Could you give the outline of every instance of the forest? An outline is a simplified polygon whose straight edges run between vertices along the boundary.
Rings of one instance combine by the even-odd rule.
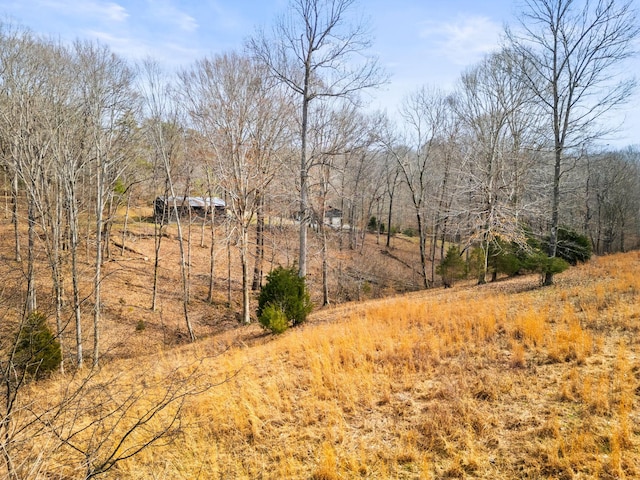
[[[307,281],[315,307],[375,296],[450,285],[463,276],[481,283],[523,273],[537,273],[547,286],[569,261],[640,248],[640,148],[612,148],[602,141],[617,129],[609,114],[634,98],[636,80],[626,75],[623,62],[632,56],[640,29],[630,1],[527,0],[517,25],[505,28],[503,47],[462,72],[452,92],[431,84],[408,93],[395,112],[373,112],[367,106],[366,93],[391,81],[372,53],[372,37],[353,15],[355,0],[292,0],[285,14],[266,30],[259,30],[241,50],[210,55],[179,71],[167,72],[152,58],[133,64],[99,43],[80,40],[68,45],[7,22],[0,24],[0,161],[4,199],[2,270],[7,281],[0,293],[4,331],[0,350],[6,410],[0,429],[8,475],[18,478],[9,452],[12,406],[34,372],[17,356],[25,331],[44,315],[55,340],[62,344],[61,368],[79,372],[86,362],[97,368],[108,349],[103,348],[105,298],[119,293],[109,290],[112,260],[126,253],[141,253],[135,241],[145,237],[150,246],[140,267],[150,293],[149,311],[158,312],[163,288],[173,289],[185,342],[194,342],[200,333],[193,317],[194,302],[222,303],[238,324],[255,322],[256,299],[268,273],[278,266],[294,268]],[[389,284],[390,269],[366,258],[371,245],[382,256],[403,264],[403,272]],[[219,208],[205,208],[196,216],[184,203],[195,198],[211,206],[215,198]],[[162,266],[168,248],[177,253],[177,263]],[[400,242],[413,248],[411,256],[401,259]],[[176,269],[169,285],[164,284],[163,269]]]
[[[637,248],[640,241],[640,163],[636,147],[611,150],[597,141],[615,129],[607,124],[607,113],[631,98],[636,81],[619,70],[639,32],[630,5],[599,1],[598,8],[551,0],[531,1],[516,30],[506,29],[504,47],[463,72],[454,92],[427,85],[407,95],[395,114],[367,111],[363,93],[390,81],[371,54],[368,32],[350,16],[354,1],[297,0],[269,33],[261,31],[248,40],[244,50],[213,55],[177,72],[166,72],[150,58],[134,66],[99,43],[78,40],[72,46],[39,37],[20,25],[2,24],[0,93],[3,185],[14,233],[14,258],[25,277],[24,314],[38,310],[36,260],[46,256],[53,293],[52,305],[60,335],[64,308],[72,308],[78,341],[82,336],[82,301],[93,297],[94,363],[98,363],[102,266],[113,254],[113,224],[119,221],[120,249],[125,250],[130,206],[152,206],[156,198],[172,199],[179,246],[185,323],[190,339],[196,339],[189,318],[189,264],[191,215],[178,215],[178,198],[217,198],[226,205],[224,216],[200,215],[196,219],[211,238],[208,300],[214,289],[216,246],[227,244],[239,258],[239,278],[242,294],[241,322],[251,322],[251,293],[262,286],[267,251],[285,250],[273,236],[267,246],[264,237],[278,225],[298,228],[297,253],[286,255],[287,267],[295,262],[301,277],[307,277],[309,257],[323,305],[342,300],[330,286],[336,267],[334,249],[360,251],[368,231],[389,249],[392,235],[402,233],[417,238],[419,287],[427,288],[440,282],[437,268],[452,245],[481,283],[501,273],[518,273],[519,265],[500,270],[496,258],[509,252],[542,253],[531,269],[541,272],[544,282],[551,285],[562,236],[586,239],[596,255]],[[79,283],[80,249],[93,250],[92,292],[82,292]],[[156,309],[157,275],[165,222],[156,222],[152,309]],[[76,341],[76,364],[83,362],[82,344]],[[310,256],[308,236],[316,243]],[[558,27],[546,30],[543,21]]]

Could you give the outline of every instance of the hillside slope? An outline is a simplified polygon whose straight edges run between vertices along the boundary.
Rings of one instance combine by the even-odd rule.
[[[196,344],[132,360],[113,361],[99,375],[101,388],[114,398],[137,390],[144,391],[141,402],[121,417],[101,421],[100,428],[82,430],[74,439],[84,446],[109,431],[108,440],[95,449],[94,460],[105,454],[108,442],[117,440],[146,405],[165,394],[178,366],[182,365],[181,380],[206,391],[187,398],[182,411],[165,410],[115,450],[121,452],[169,419],[180,418],[170,436],[111,469],[104,478],[309,478],[313,479],[370,478],[637,478],[640,474],[640,305],[640,252],[598,258],[558,276],[556,286],[540,289],[537,277],[523,277],[480,287],[464,286],[336,307],[315,313],[309,324],[276,337],[260,334],[256,325],[229,331]],[[52,451],[41,463],[40,474],[81,479],[79,467],[87,459],[44,429],[33,447]],[[33,388],[30,399],[32,412],[61,394],[67,378],[57,378]],[[75,426],[91,424],[96,407],[76,410]],[[51,420],[63,424],[70,417]]]

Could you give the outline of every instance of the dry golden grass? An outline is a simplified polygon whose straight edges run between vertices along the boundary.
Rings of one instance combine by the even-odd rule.
[[[115,467],[105,477],[122,479],[297,478],[313,479],[558,478],[640,478],[640,275],[639,252],[597,258],[557,277],[557,286],[540,288],[536,277],[518,278],[478,287],[465,285],[328,308],[314,313],[307,325],[278,337],[267,336],[255,325],[239,328],[224,301],[225,251],[218,251],[218,289],[213,305],[205,302],[208,249],[199,247],[199,229],[193,232],[192,264],[193,300],[189,310],[201,340],[194,345],[184,345],[174,232],[171,228],[161,253],[160,309],[150,312],[150,275],[153,252],[152,225],[132,219],[128,245],[138,253],[115,254],[105,266],[103,338],[105,354],[104,369],[91,380],[95,388],[79,407],[56,420],[61,425],[89,425],[101,411],[94,405],[122,402],[133,393],[140,397],[120,423],[107,422],[77,439],[86,442],[112,429],[111,442],[166,392],[170,378],[188,378],[198,387],[234,375],[230,380],[188,400],[175,435]],[[347,265],[367,282],[345,294],[360,298],[402,290],[397,281],[376,281],[385,272],[408,276],[404,264],[415,264],[415,245],[398,238],[391,257],[369,239],[362,256],[352,257],[336,250],[335,263]],[[43,430],[20,446],[26,478],[84,478],[83,457]],[[55,402],[75,380],[60,375],[30,387],[21,405],[27,407],[21,420]],[[21,274],[11,259],[10,241],[0,242],[1,273],[19,295]],[[85,294],[91,291],[91,258],[83,264]],[[157,429],[175,412],[171,408],[159,414],[148,427]],[[310,281],[318,287],[318,259],[312,256]],[[85,336],[90,345],[90,301],[86,304]],[[42,293],[47,291],[47,268],[42,266]],[[295,256],[295,252],[280,252],[279,260]],[[143,319],[146,330],[136,331],[138,321]],[[12,238],[7,225],[3,237]],[[239,285],[233,284],[235,303]]]
[[[114,395],[124,395],[137,381],[154,385],[179,364],[188,370],[195,360],[202,360],[199,381],[216,382],[232,373],[233,378],[188,401],[181,415],[181,429],[169,444],[159,444],[122,463],[109,473],[108,478],[130,479],[291,478],[323,480],[345,479],[520,478],[640,478],[640,283],[640,252],[603,257],[558,276],[555,287],[540,288],[536,277],[518,278],[480,287],[468,286],[414,293],[400,297],[336,307],[315,313],[308,324],[278,337],[264,337],[250,345],[237,343],[235,339],[258,338],[257,326],[250,326],[169,351],[129,360],[114,360],[104,369],[114,377],[105,388]],[[80,461],[73,451],[60,446],[41,471],[76,478],[74,463]],[[31,400],[42,403],[43,392],[59,389],[67,379],[59,378],[33,388]],[[37,441],[45,448],[56,443],[44,433]],[[161,382],[147,393],[151,399],[162,393]],[[221,345],[233,345],[230,350],[213,357]]]

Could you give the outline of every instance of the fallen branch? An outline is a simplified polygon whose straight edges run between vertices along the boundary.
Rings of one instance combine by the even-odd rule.
[[[112,240],[112,243],[117,247],[121,249],[126,250],[130,252],[143,257],[144,261],[148,261],[148,256],[140,252],[136,251],[136,250],[121,243],[115,240]]]

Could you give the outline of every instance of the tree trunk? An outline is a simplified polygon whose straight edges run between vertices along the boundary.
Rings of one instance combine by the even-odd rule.
[[[102,241],[103,227],[104,185],[105,170],[101,159],[97,170],[96,211],[96,239],[95,262],[94,291],[94,302],[93,363],[94,368],[98,365],[99,359],[100,319],[101,321],[101,274],[103,247]]]
[[[188,309],[189,297],[187,272],[186,263],[186,254],[184,246],[184,242],[182,228],[172,185],[170,184],[171,195],[174,198],[173,207],[176,218],[179,245],[180,249],[180,261],[183,291],[183,311],[186,325],[190,341],[192,342],[196,340],[196,338],[190,321]]]
[[[424,288],[429,288],[429,282],[427,274],[427,265],[426,242],[426,229],[424,225],[424,221],[421,212],[417,212],[416,216],[417,220],[419,235],[420,251],[421,273]]]
[[[79,227],[76,196],[75,195],[74,186],[71,186],[68,192],[69,198],[69,204],[68,217],[70,233],[71,267],[72,286],[73,292],[73,305],[76,333],[76,360],[78,368],[83,367],[83,342],[82,335],[81,312],[78,264],[78,255]]]
[[[251,321],[250,316],[249,276],[249,270],[247,257],[248,249],[248,228],[245,224],[241,225],[240,242],[240,255],[242,275],[242,311],[241,322],[248,325]]]
[[[63,220],[63,214],[62,210],[63,200],[59,182],[56,190],[55,209],[55,216],[51,224],[51,255],[52,277],[55,301],[56,334],[60,347],[61,357],[60,368],[60,372],[64,373],[64,346],[62,319],[62,313],[64,298],[64,278],[62,270],[61,251],[61,227]]]
[[[190,296],[191,278],[192,240],[192,232],[193,216],[190,208],[189,210],[189,219],[187,231],[187,257],[186,266],[187,274],[186,276],[187,280],[185,291],[186,289],[186,299],[187,303],[190,303],[191,295]]]
[[[163,224],[166,220],[166,203],[165,205],[162,216],[159,220],[155,218],[154,229],[154,259],[153,278],[151,310],[156,312],[157,306],[158,289],[159,269],[159,254],[161,245]]]
[[[376,203],[376,223],[375,227],[376,229],[376,244],[378,245],[380,244],[381,228],[383,224],[381,220],[382,207],[381,207],[379,199],[378,199]]]
[[[259,290],[262,284],[264,256],[264,228],[265,224],[264,211],[264,197],[261,195],[258,201],[257,211],[256,234],[256,244],[255,261],[252,285],[252,290],[255,291]]]
[[[209,280],[207,300],[210,304],[213,300],[213,296],[215,280],[215,214],[215,206],[213,206],[210,213],[211,227],[210,235],[209,270]],[[211,193],[210,191],[210,199],[211,197]]]
[[[19,225],[18,202],[19,187],[18,178],[18,173],[15,171],[12,180],[11,197],[12,195],[12,223],[14,228],[15,250],[15,258],[16,262],[22,262],[20,243]]]
[[[35,272],[35,207],[33,198],[28,198],[28,243],[27,276],[27,287],[26,310],[26,314],[29,315],[37,310],[36,288],[35,281],[36,277]]]
[[[328,257],[328,252],[327,241],[326,228],[323,221],[320,224],[320,230],[322,242],[322,275],[323,297],[323,306],[326,306],[330,304],[329,293],[329,280]]]
[[[227,304],[228,308],[232,308],[232,291],[231,268],[231,263],[232,259],[231,250],[231,233],[230,222],[228,217],[225,222],[225,231],[227,247]],[[228,205],[228,197],[225,191],[225,205]]]
[[[439,227],[438,212],[434,213],[434,221],[432,225],[433,230],[432,239],[429,250],[429,259],[431,263],[431,267],[430,271],[432,284],[435,280],[435,268],[436,260],[435,262],[437,247],[437,240],[439,231]]]
[[[392,231],[392,214],[394,195],[395,185],[394,188],[390,191],[389,196],[389,206],[387,218],[387,226],[386,247],[390,248],[391,239]]]
[[[125,254],[124,253],[126,248],[126,239],[128,226],[128,222],[130,209],[130,203],[132,194],[132,190],[130,188],[127,193],[127,198],[126,207],[123,225],[122,239],[122,243],[121,256]]]
[[[552,219],[548,253],[551,258],[555,257],[557,252],[557,239],[559,223],[559,211],[560,189],[561,164],[562,158],[562,149],[559,145],[555,150],[555,158],[552,202]],[[553,284],[553,273],[546,271],[543,277],[543,285],[548,286]]]
[[[103,262],[111,259],[111,242],[110,240],[113,222],[114,211],[113,204],[114,198],[112,193],[108,194],[109,199],[107,203],[107,212],[106,216],[103,220],[103,234],[102,238],[103,248],[103,254],[102,258]]]
[[[307,97],[309,78],[308,69],[305,76],[305,86],[303,95],[301,133],[300,187],[300,220],[299,243],[299,276],[302,278],[306,277],[307,271],[307,235],[308,215],[309,211],[308,204],[308,175],[306,153],[308,118],[308,109],[310,100]]]

